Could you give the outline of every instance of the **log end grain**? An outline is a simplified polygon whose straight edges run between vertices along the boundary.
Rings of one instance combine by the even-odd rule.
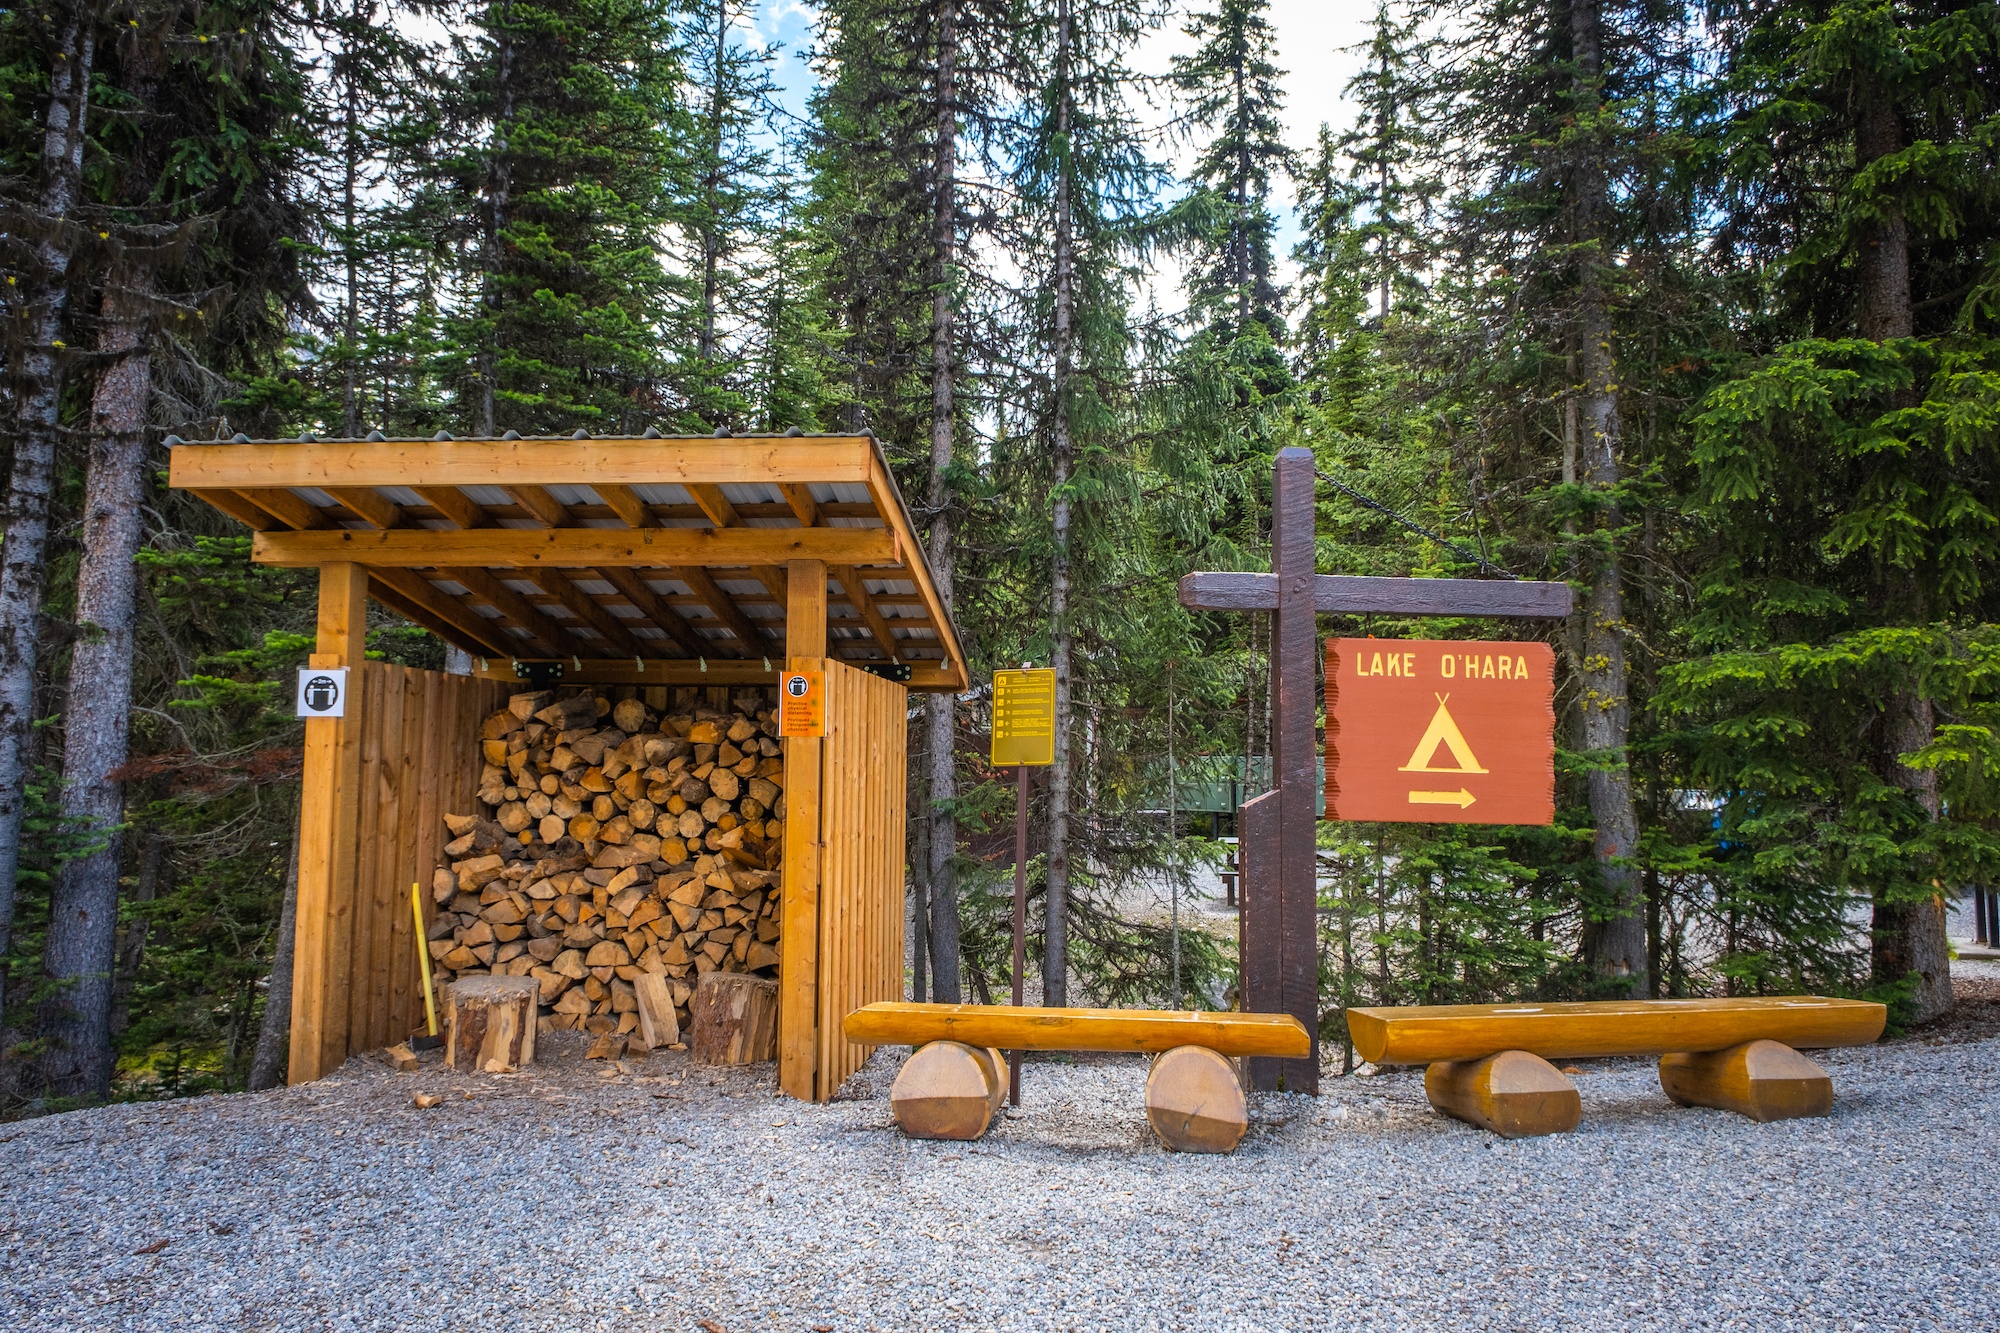
[[[1552,1064],[1526,1051],[1508,1050],[1482,1059],[1433,1063],[1426,1068],[1425,1091],[1432,1106],[1441,1112],[1511,1139],[1573,1131],[1580,1121],[1581,1105],[1577,1090]]]
[[[1235,1149],[1247,1130],[1247,1105],[1236,1064],[1213,1050],[1198,1046],[1184,1046],[1160,1053],[1153,1060],[1145,1085],[1145,1103],[1148,1120],[1164,1147],[1176,1152],[1227,1153]]]
[[[903,1133],[914,1139],[974,1141],[985,1134],[1007,1085],[1006,1068],[997,1052],[952,1041],[934,1041],[918,1048],[903,1065],[891,1089],[892,1115]]]
[[[1816,1063],[1790,1047],[1772,1040],[1756,1040],[1720,1051],[1705,1053],[1671,1053],[1660,1057],[1659,1075],[1663,1091],[1681,1106],[1702,1106],[1731,1111],[1760,1122],[1830,1115],[1833,1103],[1831,1077]]]

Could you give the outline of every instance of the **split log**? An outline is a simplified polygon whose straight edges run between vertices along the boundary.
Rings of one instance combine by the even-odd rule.
[[[1659,1060],[1659,1076],[1663,1091],[1679,1105],[1708,1107],[1731,1111],[1760,1122],[1830,1115],[1833,1102],[1831,1077],[1813,1061],[1783,1043],[1769,1040],[1756,1040],[1716,1052],[1666,1054]]]
[[[533,1062],[540,982],[529,976],[471,976],[456,981],[446,990],[446,1063],[455,1070],[486,1070],[491,1063],[507,1069],[519,1069]]]
[[[1247,1104],[1236,1065],[1212,1049],[1189,1045],[1162,1052],[1153,1059],[1144,1090],[1147,1119],[1163,1145],[1172,1152],[1228,1153],[1238,1145],[1247,1130]]]
[[[738,973],[712,971],[699,977],[690,1011],[693,1059],[704,1064],[737,1065],[775,1059],[779,995],[777,981]]]
[[[1508,1050],[1482,1059],[1433,1063],[1426,1069],[1425,1090],[1431,1105],[1441,1112],[1509,1138],[1530,1137],[1575,1130],[1581,1118],[1580,1096],[1566,1078],[1548,1061],[1524,1051]]]
[[[715,971],[775,977],[780,958],[782,821],[770,817],[784,786],[773,695],[761,688],[736,691],[725,706],[692,687],[675,690],[660,712],[636,697],[613,701],[590,692],[559,699],[550,691],[524,693],[481,722],[479,746],[481,809],[444,817],[451,838],[431,880],[436,912],[425,938],[442,984],[474,975],[528,975],[538,983],[542,1025],[643,1039],[641,1007],[633,991],[641,974],[665,977],[672,1011],[654,1014],[656,1034],[691,1031],[689,1006],[699,976]],[[694,733],[724,740],[693,742]]]
[[[912,1138],[939,1140],[975,1140],[984,1135],[1004,1095],[1008,1083],[1005,1063],[997,1051],[953,1041],[933,1041],[918,1048],[905,1062],[891,1089],[892,1114],[900,1129]]]
[[[632,980],[638,1004],[639,1036],[650,1050],[669,1046],[679,1041],[679,1030],[670,986],[663,975],[643,971]]]

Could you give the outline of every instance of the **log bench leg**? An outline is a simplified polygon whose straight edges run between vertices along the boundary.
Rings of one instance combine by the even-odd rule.
[[[1161,1052],[1152,1061],[1145,1088],[1146,1117],[1164,1147],[1173,1152],[1228,1153],[1238,1145],[1247,1130],[1247,1106],[1236,1064],[1210,1048],[1188,1045]]]
[[[1426,1096],[1436,1110],[1509,1138],[1537,1136],[1574,1130],[1580,1121],[1580,1098],[1575,1088],[1552,1064],[1528,1052],[1512,1050],[1475,1060],[1439,1062],[1428,1065],[1425,1078]]]
[[[1658,1061],[1661,1088],[1673,1101],[1684,1106],[1703,1106],[1732,1111],[1760,1122],[1829,1115],[1833,1101],[1831,1078],[1820,1066],[1790,1047],[1772,1040],[1756,1040],[1716,1052],[1666,1054]]]
[[[893,1084],[890,1097],[893,1116],[902,1132],[913,1138],[939,1140],[975,1140],[984,1135],[1007,1090],[1007,1065],[999,1052],[952,1041],[933,1041],[917,1049],[906,1061]]]

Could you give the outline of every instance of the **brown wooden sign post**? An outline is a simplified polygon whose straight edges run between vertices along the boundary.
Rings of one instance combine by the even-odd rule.
[[[1179,601],[1190,609],[1274,612],[1270,659],[1275,790],[1246,803],[1239,812],[1241,1007],[1248,1012],[1288,1012],[1313,1035],[1313,1053],[1306,1059],[1257,1058],[1249,1061],[1252,1088],[1317,1093],[1319,1008],[1315,844],[1319,806],[1315,780],[1316,614],[1321,613],[1530,617],[1564,617],[1571,611],[1571,589],[1565,583],[1327,576],[1315,572],[1315,468],[1310,450],[1280,450],[1273,470],[1272,573],[1193,572],[1180,580]]]

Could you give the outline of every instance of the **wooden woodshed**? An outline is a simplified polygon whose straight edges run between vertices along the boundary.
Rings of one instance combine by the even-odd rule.
[[[868,1054],[840,1032],[848,1011],[902,993],[907,691],[964,690],[967,666],[895,483],[874,440],[861,436],[509,437],[171,443],[171,482],[253,528],[256,562],[319,570],[317,667],[349,667],[346,715],[306,721],[290,1081],[314,1080],[354,1053],[404,1038],[424,1022],[409,886],[428,879],[443,843],[442,814],[468,805],[481,768],[476,741],[481,720],[528,684],[591,685],[619,693],[776,684],[782,668],[825,670],[827,736],[784,740],[779,1086],[800,1099],[825,1100]],[[471,655],[471,676],[366,663],[363,647],[369,597]]]

